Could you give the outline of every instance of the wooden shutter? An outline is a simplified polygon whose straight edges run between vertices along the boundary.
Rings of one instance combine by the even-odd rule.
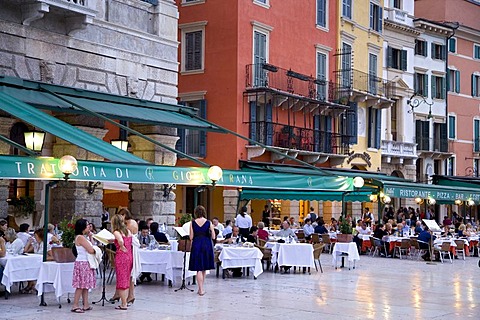
[[[200,157],[206,157],[206,146],[207,134],[205,130],[200,130],[199,133],[199,151]],[[207,119],[207,102],[204,98],[203,100],[200,100],[200,108],[199,113],[200,111],[200,117],[203,119]]]
[[[255,101],[251,101],[250,104],[250,139],[255,140],[253,141],[258,141],[256,126],[257,128],[257,108],[256,103]]]
[[[254,65],[255,69],[254,82],[255,86],[264,86],[265,82],[266,74],[263,66],[266,62],[266,35],[262,33],[254,31]]]
[[[329,153],[333,153],[332,146],[332,123],[333,117],[331,116],[326,116],[324,117],[325,133],[325,143],[324,145],[325,147],[323,151]]]
[[[444,99],[445,99],[446,93],[446,82],[445,77],[441,77],[441,82],[442,86],[441,91],[442,89],[441,94],[441,98]]]
[[[460,93],[460,72],[459,70],[455,70],[455,91],[456,93]]]
[[[455,139],[455,117],[451,116],[449,116],[448,119],[448,138],[453,139]]]
[[[440,46],[441,50],[441,60],[445,61],[446,59],[446,45],[442,45]]]
[[[321,135],[320,134],[320,116],[318,115],[314,115],[313,117],[314,135],[314,151],[316,152],[320,151],[319,148]]]
[[[431,95],[432,99],[437,97],[437,93],[436,80],[437,77],[432,75],[431,78]]]
[[[317,53],[317,79],[322,80],[326,80],[326,55],[322,53]],[[321,84],[317,85],[317,99],[324,101],[327,100],[327,84]]]
[[[346,134],[350,137],[348,143],[351,144],[357,144],[358,142],[357,134],[358,128],[358,104],[355,102],[350,102],[349,104],[350,108],[346,111],[347,121],[347,130]]]
[[[477,78],[475,74],[472,74],[471,80],[473,81],[471,81],[472,89],[471,87],[472,96],[476,97],[477,95]]]
[[[449,41],[449,51],[453,53],[455,53],[456,49],[455,51],[456,45],[456,39],[454,38],[450,38]]]
[[[404,71],[407,70],[407,51],[405,50],[401,50],[401,58],[400,69]]]
[[[383,15],[383,8],[379,7],[381,6],[376,6],[378,11],[377,20],[378,18],[378,30],[376,30],[380,33],[382,33],[383,23],[383,19],[382,21]]]
[[[387,48],[387,67],[393,67],[393,48],[389,46]]]
[[[271,103],[267,103],[265,107],[266,117],[266,145],[273,145],[273,133],[272,114],[272,105]]]
[[[480,150],[479,135],[480,137],[480,120],[475,119],[474,122],[474,138],[473,136],[474,144],[474,152],[479,152]]]
[[[317,0],[317,25],[324,27],[326,27],[326,0]]]
[[[375,7],[373,3],[370,3],[370,29],[374,30],[374,13]]]
[[[447,152],[448,146],[448,144],[447,139],[448,141],[447,132],[447,124],[445,123],[439,124],[440,126],[440,135],[439,148],[440,152]]]
[[[368,142],[367,146],[369,147],[373,147],[372,142],[372,137],[374,133],[374,125],[373,121],[374,121],[373,109],[374,108],[370,107],[368,109]]]
[[[431,43],[431,58],[434,59],[435,57],[435,50],[436,44]]]
[[[423,86],[423,95],[424,97],[428,97],[428,75],[424,74],[422,76],[424,81]]]
[[[186,52],[185,53],[185,70],[193,70],[194,60],[194,34],[190,32],[185,34],[185,42],[186,40],[185,48]]]
[[[375,147],[376,149],[380,149],[381,145],[381,113],[382,113],[381,109],[375,109],[375,126],[376,124],[375,131]]]

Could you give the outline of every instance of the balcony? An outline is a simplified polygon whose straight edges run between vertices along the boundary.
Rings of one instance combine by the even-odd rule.
[[[412,165],[414,165],[417,157],[416,143],[410,143],[394,141],[382,140],[381,145],[382,157],[386,163]]]
[[[428,157],[435,159],[445,159],[450,157],[454,154],[451,152],[449,152],[448,143],[448,139],[443,139],[424,137],[416,137],[417,147],[417,155],[421,158]]]
[[[332,132],[328,132],[278,123],[259,121],[249,123],[250,129],[250,138],[268,146],[274,147],[279,151],[294,157],[302,156],[303,161],[311,163],[322,163],[330,159],[331,164],[336,165],[342,163],[349,151],[349,144],[351,137]],[[265,149],[257,146],[247,146],[249,160],[264,153]],[[272,161],[281,160],[285,158],[280,155],[272,153]]]
[[[350,96],[349,88],[343,88],[336,82],[319,79],[269,64],[252,64],[246,66],[246,94],[253,94],[266,91],[273,95],[281,95],[287,97],[292,97],[301,101],[312,105],[345,108],[348,103]]]
[[[352,97],[350,100],[357,102],[366,102],[370,106],[376,106],[379,108],[385,108],[390,107],[393,102],[391,99],[395,91],[395,83],[376,76],[374,75],[353,69],[343,70],[336,71],[338,82],[341,83],[344,88],[350,88]]]
[[[85,28],[87,24],[91,24],[98,11],[93,9],[97,0],[34,0],[21,4],[22,16],[22,25],[29,25],[34,21],[44,18],[46,13],[55,14],[58,16],[64,17],[66,25],[67,34],[69,34],[73,31]]]

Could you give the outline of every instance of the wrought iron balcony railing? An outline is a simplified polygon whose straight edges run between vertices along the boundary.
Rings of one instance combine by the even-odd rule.
[[[257,141],[270,146],[307,151],[331,154],[346,155],[349,151],[349,147],[352,137],[333,132],[329,132],[294,126],[279,123],[260,121],[255,122],[250,122],[250,138]]]
[[[444,152],[448,152],[448,140],[446,139],[437,139],[426,137],[416,137],[417,149],[419,151],[425,151]]]
[[[390,82],[384,79],[368,73],[353,69],[343,70],[336,71],[337,75],[337,81],[342,84],[342,87],[348,87],[355,91],[365,93],[372,95],[386,98],[391,99],[394,93],[395,87],[393,82]]]
[[[334,82],[305,75],[292,70],[288,70],[269,64],[251,64],[246,66],[246,86],[247,90],[252,89],[271,89],[317,101],[324,102],[328,102],[346,105],[349,99],[349,89],[345,88]]]

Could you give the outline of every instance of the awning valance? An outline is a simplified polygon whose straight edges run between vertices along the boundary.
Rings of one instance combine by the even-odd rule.
[[[353,202],[357,201],[364,202],[370,201],[369,198],[371,192],[362,191],[354,192],[349,192],[319,191],[298,191],[286,190],[252,189],[247,189],[243,188],[240,194],[240,200],[267,200],[271,199],[288,200],[297,200],[320,201],[340,201],[344,200],[348,202]]]

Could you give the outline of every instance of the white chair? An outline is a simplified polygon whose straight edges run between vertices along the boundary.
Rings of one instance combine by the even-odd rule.
[[[444,242],[443,241],[440,247],[434,247],[434,251],[438,251],[440,259],[440,260],[443,264],[443,260],[446,255],[448,255],[449,258],[451,263],[453,263],[452,257],[450,251],[451,244],[447,241]]]

